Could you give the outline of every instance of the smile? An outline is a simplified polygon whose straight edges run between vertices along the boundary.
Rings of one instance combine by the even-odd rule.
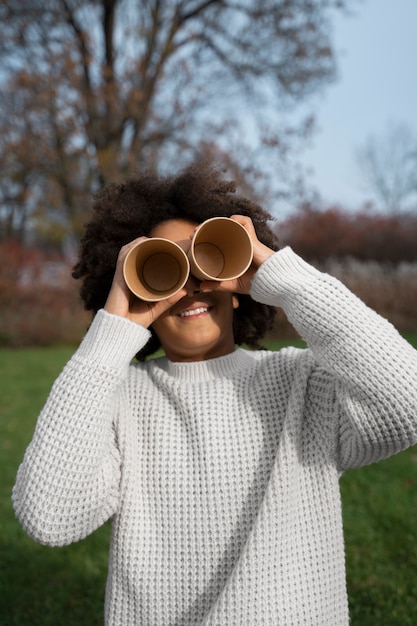
[[[180,313],[179,312],[179,317],[187,317],[199,315],[205,313],[209,311],[210,307],[197,307],[199,308],[191,309],[187,310]]]

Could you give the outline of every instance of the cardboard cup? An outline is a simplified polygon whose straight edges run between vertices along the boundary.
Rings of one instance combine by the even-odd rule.
[[[188,257],[190,262],[191,272],[196,278],[203,280],[232,280],[244,274],[251,264],[253,255],[253,247],[249,234],[241,224],[229,218],[223,217],[207,219],[199,226],[194,235]]]
[[[131,291],[141,300],[153,302],[165,299],[173,295],[181,289],[187,281],[190,269],[188,258],[183,249],[172,241],[161,238],[151,238],[140,242],[130,250],[124,261],[123,270],[125,281]]]

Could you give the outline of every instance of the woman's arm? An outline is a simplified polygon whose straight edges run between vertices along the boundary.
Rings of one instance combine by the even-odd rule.
[[[120,470],[119,452],[114,429],[114,422],[118,415],[123,419],[123,413],[126,409],[123,392],[130,362],[136,353],[142,349],[150,337],[149,327],[158,316],[186,294],[183,289],[170,298],[157,303],[144,303],[130,293],[123,276],[123,263],[128,251],[144,237],[133,240],[120,250],[112,284],[104,309],[99,311],[79,348],[56,381],[37,423],[34,435],[19,469],[13,493],[13,502],[16,514],[27,534],[39,542],[51,545],[64,545],[81,539],[91,533],[114,514],[118,506]]]
[[[341,470],[379,460],[417,443],[417,352],[403,339],[392,325],[364,304],[336,279],[320,272],[305,262],[288,247],[269,258],[261,265],[252,283],[251,295],[256,300],[283,308],[290,321],[312,350],[318,366],[311,380],[316,398],[322,396],[322,406],[329,407],[333,397],[335,423],[338,433],[337,462]]]
[[[148,330],[130,321],[103,311],[99,311],[79,348],[55,382],[38,420],[34,434],[18,472],[12,498],[16,514],[27,534],[40,543],[51,545],[65,545],[83,538],[92,532],[114,514],[118,506],[120,469],[119,454],[113,424],[123,398],[122,390],[131,359],[146,343],[150,334]]]

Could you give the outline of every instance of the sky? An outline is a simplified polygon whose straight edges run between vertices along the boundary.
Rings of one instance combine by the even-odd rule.
[[[327,87],[325,93],[315,104],[317,127],[312,143],[312,147],[306,150],[303,160],[304,165],[312,170],[308,180],[317,190],[325,203],[338,203],[346,208],[357,209],[373,196],[364,190],[354,153],[370,135],[382,136],[390,123],[405,123],[417,136],[417,0],[363,0],[355,6],[354,14],[349,17],[338,15],[334,23],[334,44],[338,60],[338,81]]]

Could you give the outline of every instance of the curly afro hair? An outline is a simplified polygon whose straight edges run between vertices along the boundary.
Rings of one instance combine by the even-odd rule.
[[[278,240],[267,223],[272,217],[255,203],[236,194],[236,183],[224,179],[222,170],[210,164],[198,162],[189,166],[177,176],[163,177],[153,172],[138,173],[123,182],[110,184],[97,193],[93,198],[92,217],[87,226],[81,242],[78,260],[73,269],[72,277],[83,280],[80,291],[85,308],[95,313],[104,306],[111,286],[120,248],[139,236],[149,236],[157,225],[169,219],[183,219],[198,224],[212,217],[229,217],[234,214],[249,216],[252,220],[259,240],[272,249],[278,250]],[[239,295],[239,306],[234,313],[234,335],[236,344],[257,348],[261,347],[259,341],[272,326],[276,308],[255,302],[249,295]],[[160,346],[159,340],[151,328],[152,338],[137,356],[138,360],[143,360],[155,352]]]

